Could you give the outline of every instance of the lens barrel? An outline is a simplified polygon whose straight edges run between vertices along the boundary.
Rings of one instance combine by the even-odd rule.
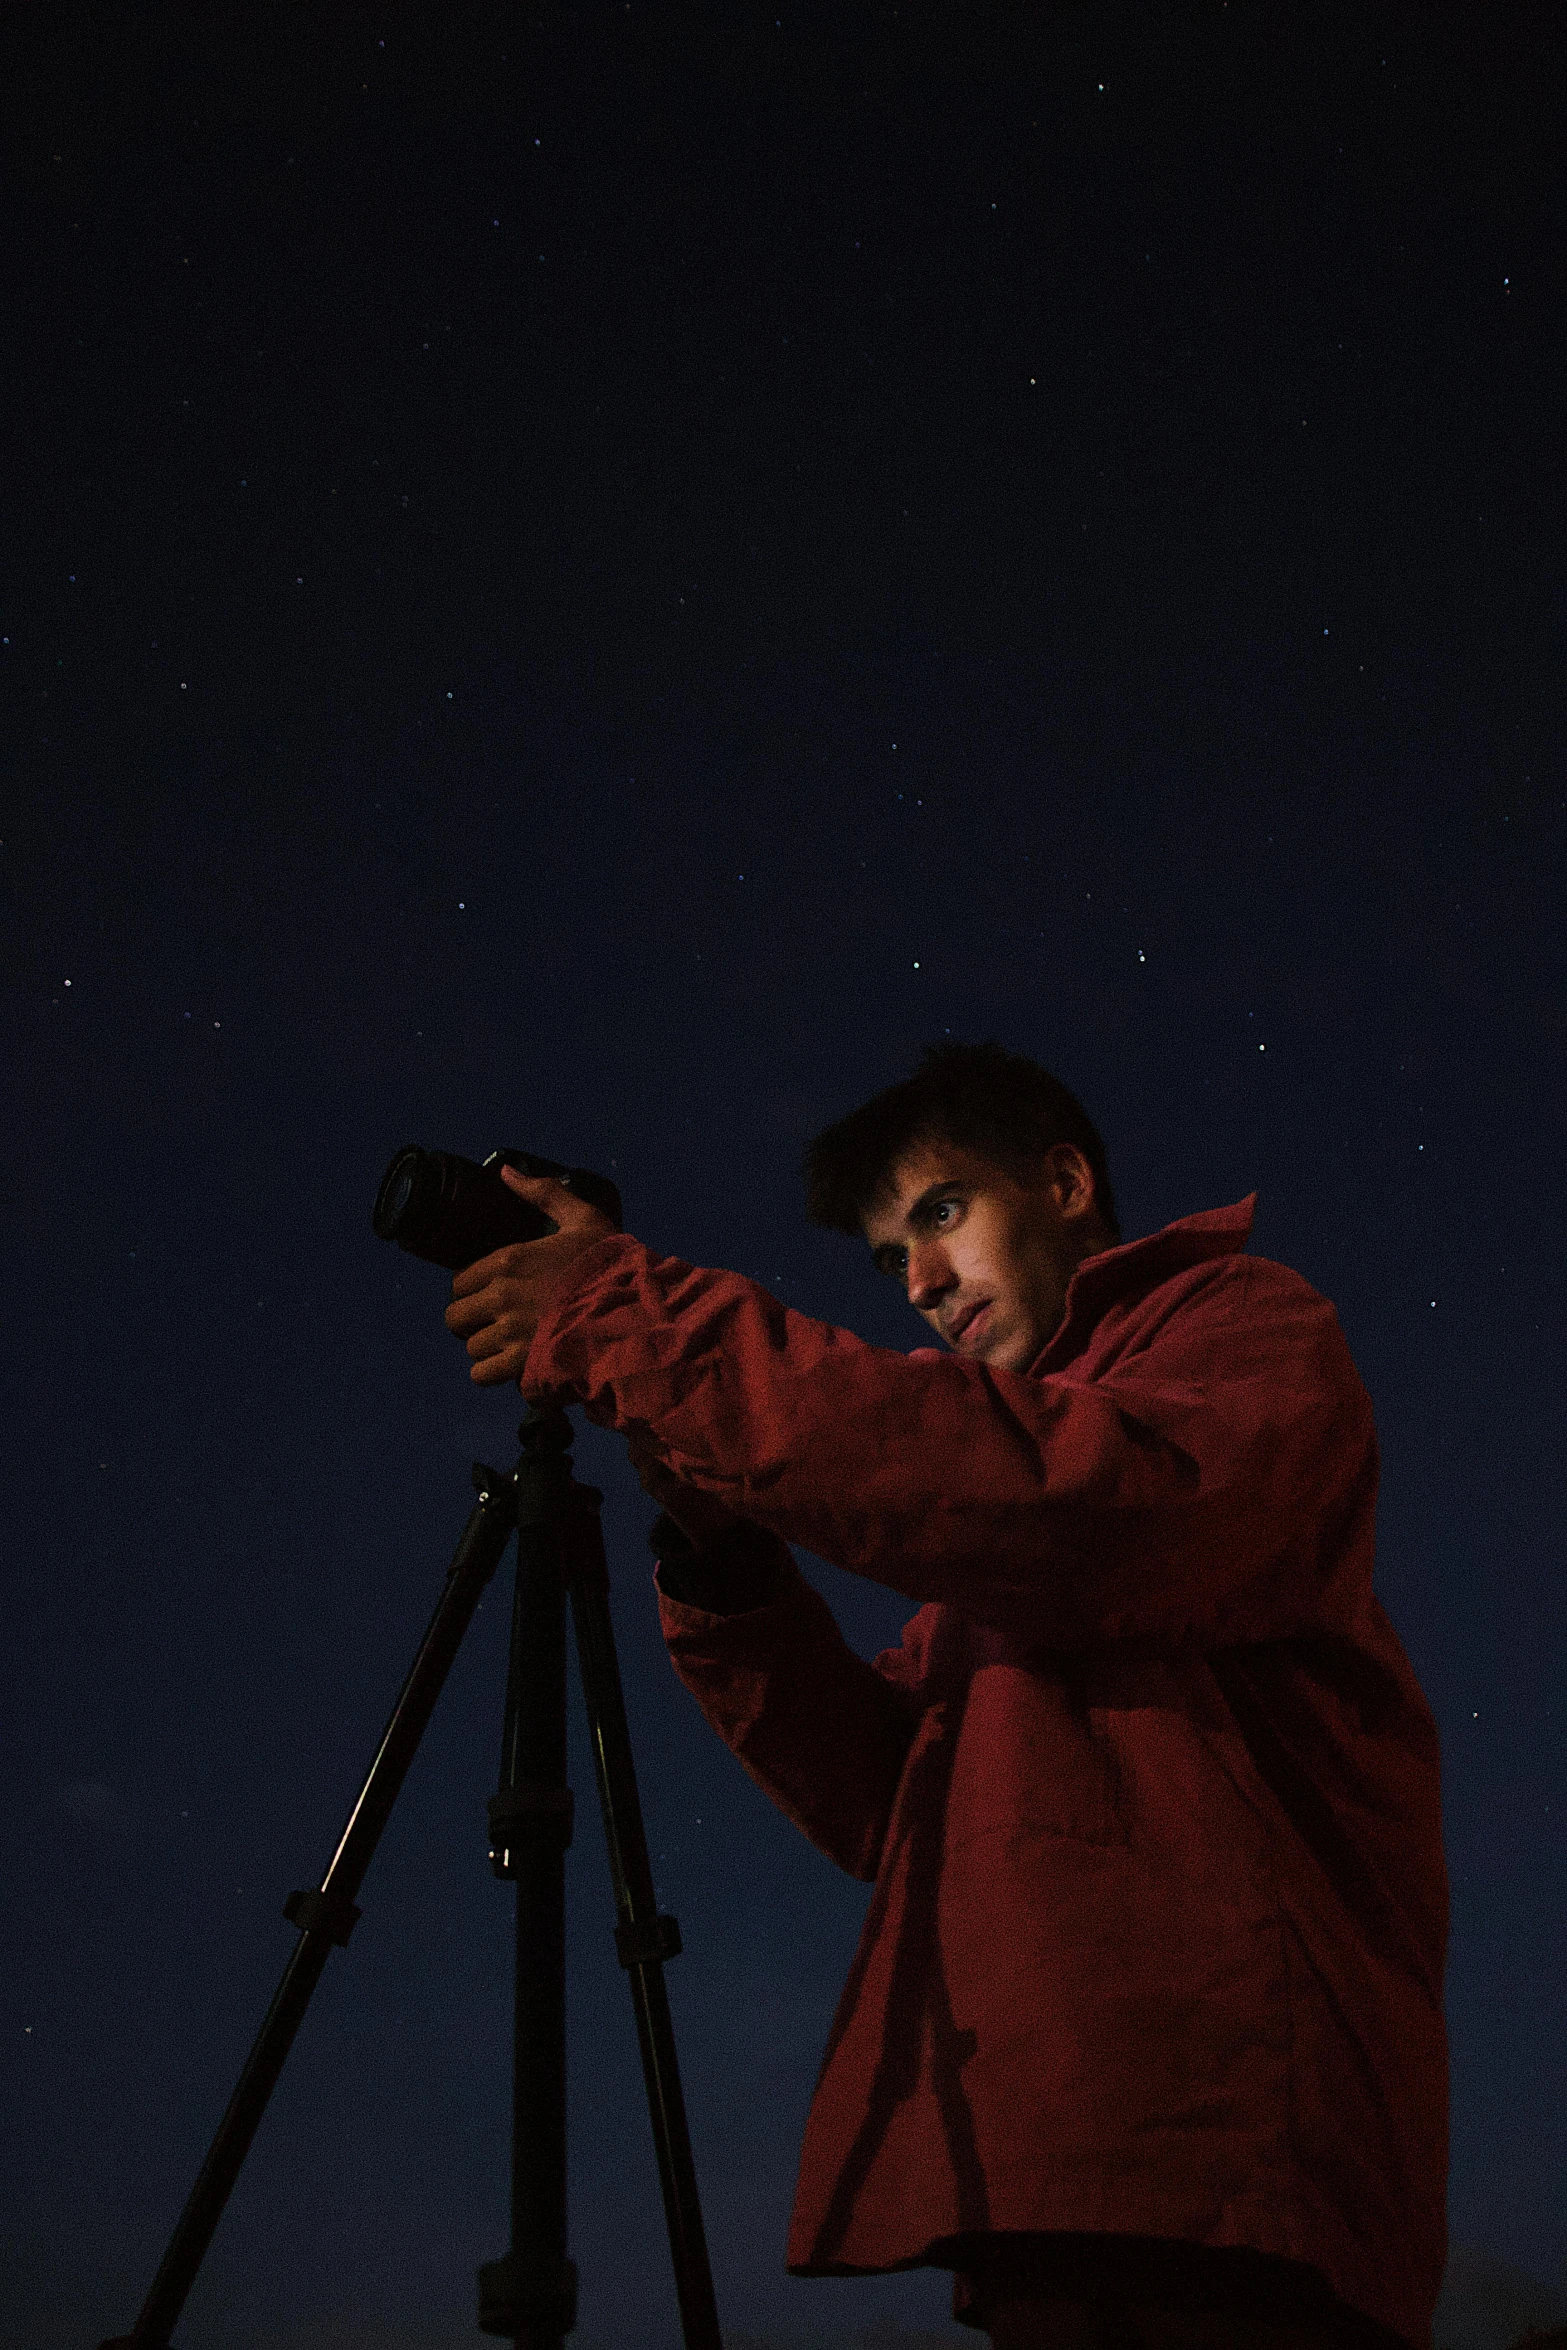
[[[538,1238],[559,1229],[551,1218],[509,1189],[499,1174],[503,1162],[532,1175],[552,1175],[608,1215],[618,1231],[623,1223],[618,1189],[608,1178],[512,1149],[497,1151],[481,1163],[454,1153],[406,1145],[392,1157],[379,1187],[371,1219],[377,1236],[418,1257],[456,1271],[505,1246]]]

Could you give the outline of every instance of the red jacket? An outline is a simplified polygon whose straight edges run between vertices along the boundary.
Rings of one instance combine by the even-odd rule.
[[[1293,1271],[1243,1254],[1250,1203],[1190,1217],[1078,1268],[1060,1328],[1025,1375],[956,1356],[915,1361],[789,1310],[749,1280],[656,1256],[626,1236],[599,1242],[536,1335],[522,1384],[530,1397],[582,1402],[598,1424],[652,1432],[674,1472],[781,1539],[921,1601],[897,1649],[864,1663],[791,1561],[779,1600],[727,1618],[664,1599],[664,1626],[679,1674],[761,1786],[833,1860],[876,1885],[807,2126],[788,2260],[797,2273],[840,2274],[917,2264],[939,2240],[978,2229],[1128,2234],[1250,2248],[1313,2264],[1350,2305],[1424,2346],[1445,2260],[1446,2078],[1441,1989],[1446,1923],[1435,1723],[1371,1586],[1377,1454],[1371,1410],[1331,1306]]]

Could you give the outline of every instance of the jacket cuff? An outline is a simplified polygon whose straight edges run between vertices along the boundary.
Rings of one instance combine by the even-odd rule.
[[[629,1234],[607,1234],[587,1246],[571,1264],[567,1276],[536,1326],[518,1383],[527,1400],[563,1403],[577,1400],[571,1378],[551,1377],[549,1367],[551,1354],[563,1319],[569,1328],[570,1311],[578,1295],[628,1254],[646,1255],[643,1245]]]

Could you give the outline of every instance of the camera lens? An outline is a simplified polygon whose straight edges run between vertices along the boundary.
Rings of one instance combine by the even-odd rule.
[[[439,1212],[444,1187],[441,1154],[427,1152],[417,1146],[406,1146],[394,1156],[383,1178],[374,1206],[373,1224],[376,1235],[418,1253],[421,1238]]]
[[[611,1219],[617,1231],[622,1227],[619,1189],[607,1178],[517,1150],[496,1151],[482,1164],[459,1154],[407,1145],[395,1154],[382,1177],[373,1209],[373,1227],[377,1236],[424,1260],[457,1271],[503,1247],[536,1239],[558,1229],[543,1210],[515,1194],[500,1177],[503,1160],[535,1175],[554,1175]]]
[[[509,1190],[501,1179],[498,1162],[482,1164],[454,1152],[425,1150],[410,1144],[395,1154],[382,1179],[372,1216],[377,1236],[420,1258],[456,1271],[510,1243],[534,1239],[556,1229],[550,1217]],[[535,1167],[553,1163],[531,1161]]]

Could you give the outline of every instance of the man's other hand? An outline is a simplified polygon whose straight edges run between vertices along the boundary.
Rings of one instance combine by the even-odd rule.
[[[506,1246],[457,1273],[452,1285],[453,1302],[444,1314],[447,1327],[466,1343],[475,1384],[502,1384],[519,1380],[537,1327],[564,1286],[583,1251],[616,1230],[608,1217],[551,1177],[528,1177],[508,1165],[499,1170],[508,1186],[555,1222],[559,1230],[532,1241]]]

